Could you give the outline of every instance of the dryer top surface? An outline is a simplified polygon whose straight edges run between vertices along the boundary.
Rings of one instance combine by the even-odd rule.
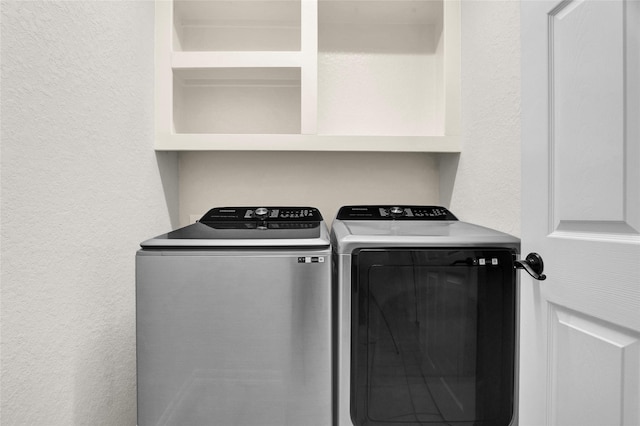
[[[481,226],[455,220],[433,221],[353,220],[340,220],[336,219],[333,223],[331,234],[331,241],[334,251],[341,254],[349,254],[360,248],[439,247],[498,247],[513,248],[519,252],[520,241],[517,237],[495,230]]]

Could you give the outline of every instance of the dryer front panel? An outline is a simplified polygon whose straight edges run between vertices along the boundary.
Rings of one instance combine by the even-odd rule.
[[[427,424],[468,425],[510,425],[513,416],[515,391],[516,309],[516,286],[512,251],[504,249],[394,249],[388,250],[364,249],[354,254],[352,268],[351,327],[351,374],[350,401],[351,419],[355,425],[423,425]]]

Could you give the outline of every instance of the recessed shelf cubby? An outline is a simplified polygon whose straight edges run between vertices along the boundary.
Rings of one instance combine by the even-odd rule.
[[[300,133],[300,68],[212,68],[210,69],[188,69],[174,70],[173,89],[173,118],[176,133],[217,134],[257,134]]]
[[[301,0],[237,0],[233,1],[213,0],[173,0],[173,25],[174,31],[173,50],[178,51],[300,51],[301,14]]]

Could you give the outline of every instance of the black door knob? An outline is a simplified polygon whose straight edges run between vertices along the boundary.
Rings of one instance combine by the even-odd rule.
[[[526,260],[516,260],[515,265],[516,269],[524,269],[534,278],[541,281],[546,279],[546,275],[543,274],[544,267],[544,263],[542,257],[537,253],[531,253],[527,255]]]

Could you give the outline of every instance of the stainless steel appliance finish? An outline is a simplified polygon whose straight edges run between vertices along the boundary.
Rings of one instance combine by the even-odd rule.
[[[334,268],[334,424],[341,426],[362,425],[517,425],[517,310],[518,284],[514,264],[520,245],[518,238],[500,232],[460,221],[445,208],[433,206],[347,206],[342,208],[332,226],[331,236]]]
[[[330,252],[329,233],[317,209],[297,207],[237,208],[214,208],[197,223],[144,242],[136,257],[138,420],[139,426],[156,425],[239,425],[243,426],[326,425],[331,424]]]

